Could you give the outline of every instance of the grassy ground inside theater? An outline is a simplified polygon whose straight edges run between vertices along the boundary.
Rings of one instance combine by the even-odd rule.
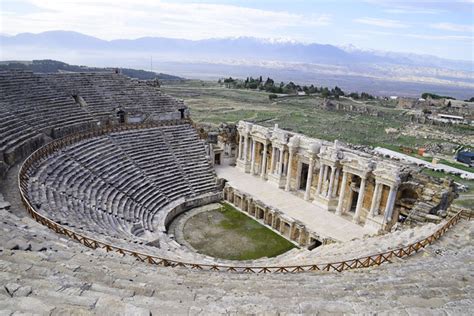
[[[211,256],[224,259],[237,260],[247,260],[256,259],[264,257],[273,257],[283,253],[295,247],[292,243],[271,230],[245,215],[228,204],[223,204],[220,209],[200,213],[190,218],[184,225],[184,238],[199,252]]]

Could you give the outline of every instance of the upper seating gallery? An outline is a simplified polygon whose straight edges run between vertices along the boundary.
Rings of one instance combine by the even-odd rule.
[[[0,174],[11,165],[51,139],[109,124],[130,123],[136,123],[165,120],[186,119],[189,115],[183,102],[161,93],[157,87],[148,83],[131,79],[118,73],[111,72],[91,73],[66,73],[40,74],[19,70],[0,71]]]

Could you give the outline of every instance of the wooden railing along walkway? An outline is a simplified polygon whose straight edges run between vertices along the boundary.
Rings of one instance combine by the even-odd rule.
[[[403,258],[413,254],[433,243],[444,235],[448,229],[458,223],[462,218],[471,219],[471,213],[461,211],[451,218],[440,228],[428,237],[405,246],[375,254],[342,261],[329,263],[280,266],[219,265],[186,262],[147,254],[106,243],[82,234],[77,233],[70,229],[56,223],[40,213],[31,205],[27,195],[29,171],[36,161],[46,158],[53,152],[63,147],[85,139],[95,137],[114,132],[136,129],[143,129],[167,125],[172,125],[178,122],[167,122],[159,124],[125,125],[82,133],[55,140],[32,153],[24,162],[20,169],[18,177],[21,199],[26,209],[33,219],[57,233],[68,237],[92,249],[103,249],[109,252],[113,252],[134,257],[139,261],[160,266],[171,267],[182,267],[194,270],[222,271],[229,272],[254,273],[296,273],[308,271],[340,271],[377,266],[390,261],[394,258]]]

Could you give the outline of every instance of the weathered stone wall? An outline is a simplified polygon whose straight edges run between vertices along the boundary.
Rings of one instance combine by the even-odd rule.
[[[168,230],[167,229],[172,220],[181,214],[191,209],[195,208],[209,204],[219,202],[223,199],[222,191],[218,193],[214,193],[201,196],[193,199],[189,199],[175,206],[167,212],[164,216],[164,221],[158,225],[164,230]]]
[[[447,210],[452,202],[457,196],[455,185],[452,180],[445,179],[441,180],[419,173],[411,173],[403,183],[397,197],[396,209],[400,215],[406,216],[406,222],[410,224],[429,222],[440,222],[447,214]],[[410,199],[404,198],[404,193],[416,194],[417,200],[410,204]]]
[[[226,185],[223,192],[223,199],[228,202],[241,211],[254,218],[262,224],[270,228],[289,240],[303,247],[312,246],[315,242],[317,245],[322,244],[326,244],[335,242],[329,238],[322,237],[315,233],[308,230],[304,224],[289,217],[278,210],[270,207],[266,205],[255,197],[251,196],[236,189],[227,184]]]

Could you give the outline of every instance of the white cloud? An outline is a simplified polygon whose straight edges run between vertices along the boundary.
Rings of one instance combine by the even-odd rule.
[[[392,14],[416,14],[431,15],[440,14],[447,11],[440,9],[439,6],[434,6],[436,3],[436,1],[429,0],[425,1],[421,0],[395,1],[391,0],[363,0],[367,3],[384,8],[383,11],[384,12]]]
[[[354,22],[375,26],[386,28],[406,28],[410,26],[398,20],[383,19],[375,18],[364,17],[366,18],[359,18],[354,20]]]
[[[126,0],[122,1],[108,0],[65,0],[61,1],[47,0],[28,0],[32,4],[46,11],[22,15],[2,15],[2,32],[13,34],[24,32],[38,32],[61,29],[77,31],[106,39],[127,38],[133,38],[145,36],[153,36],[176,37],[190,39],[198,39],[214,37],[248,36],[263,37],[285,37],[292,28],[304,28],[313,29],[326,26],[331,23],[331,16],[327,14],[298,14],[282,11],[263,10],[230,5],[199,3],[179,3],[149,0]]]
[[[393,37],[395,36],[402,37],[413,38],[425,40],[444,41],[472,41],[472,37],[470,36],[456,35],[431,35],[411,33],[397,33],[389,32],[375,31],[371,31],[368,33],[374,34]]]
[[[432,28],[441,30],[459,32],[468,32],[473,33],[474,31],[474,26],[472,25],[468,25],[449,23],[438,23],[436,24],[432,24],[431,26]]]
[[[440,10],[432,9],[422,9],[410,7],[395,7],[397,8],[385,9],[383,10],[384,12],[394,14],[427,14],[431,15],[440,14],[441,12]]]

